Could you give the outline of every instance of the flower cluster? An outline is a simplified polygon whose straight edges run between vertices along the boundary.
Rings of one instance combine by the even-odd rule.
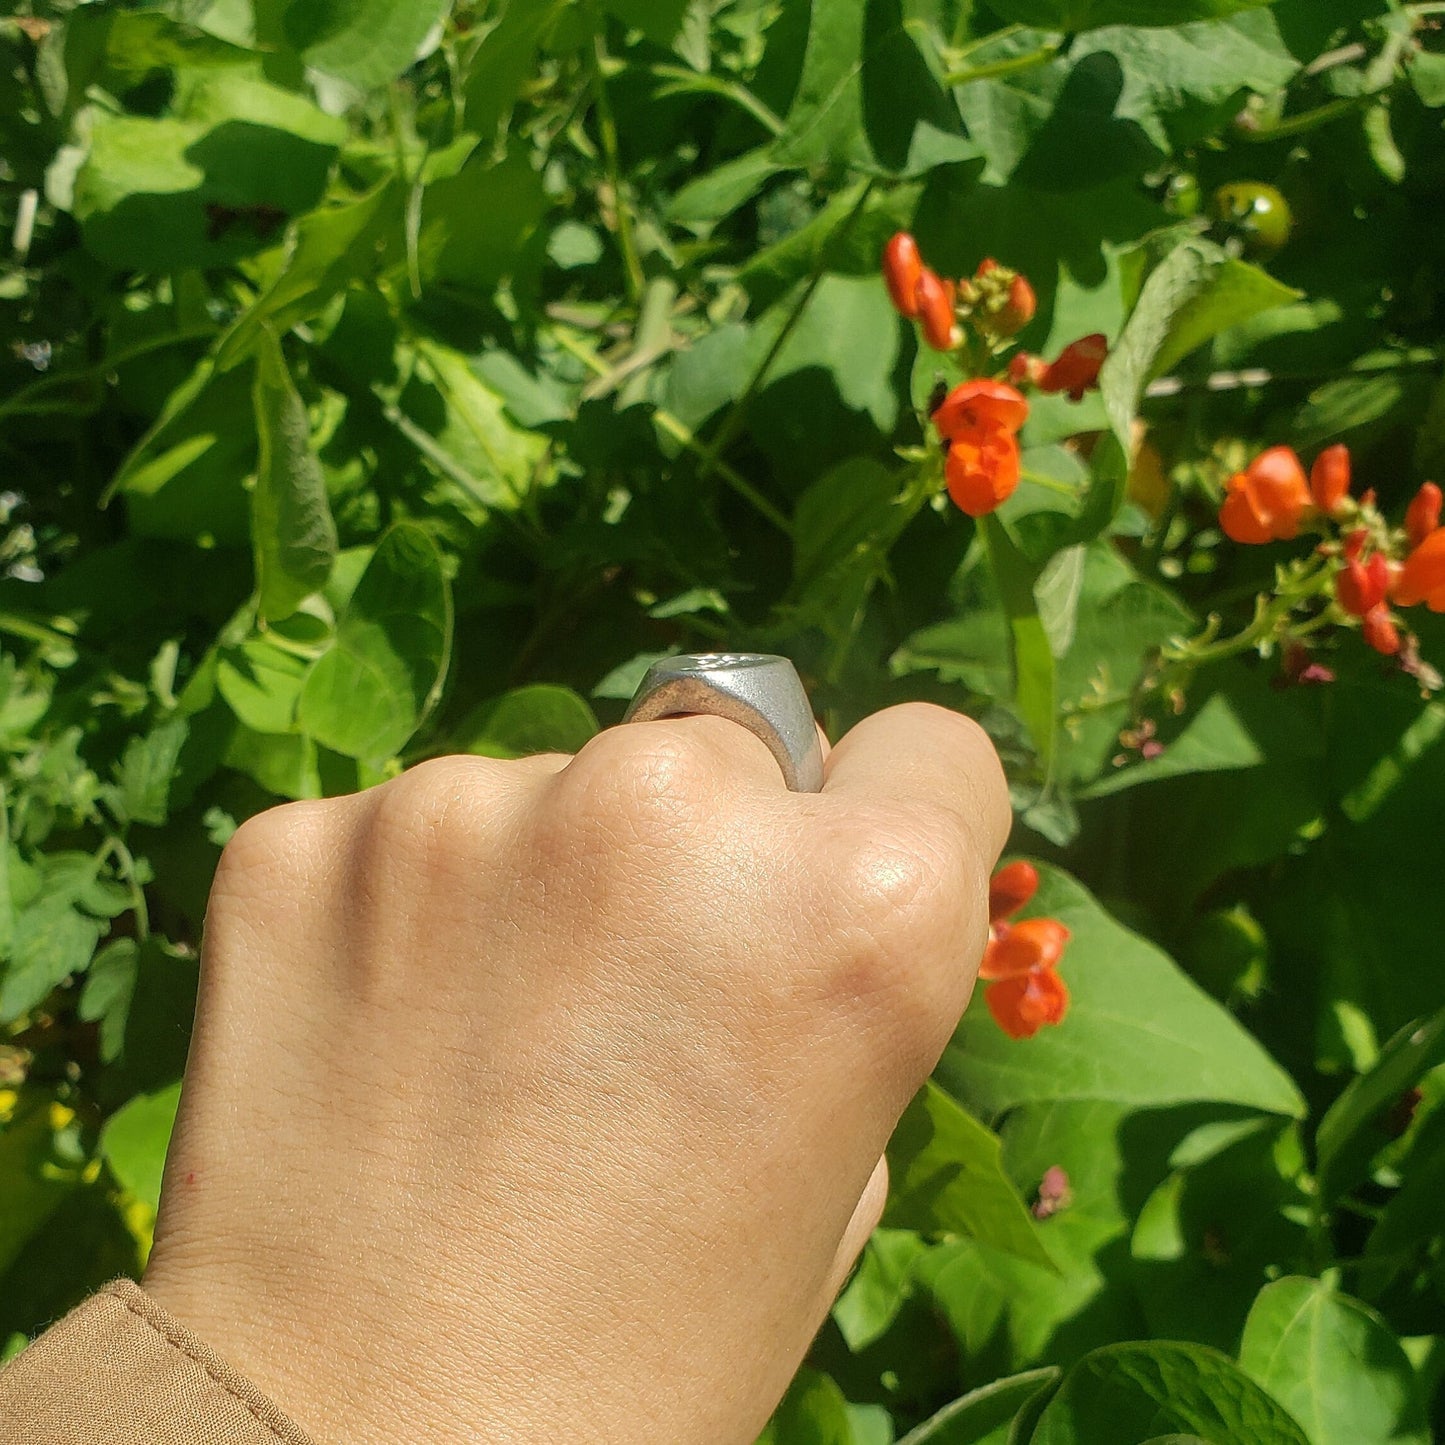
[[[978,977],[989,983],[985,1002],[998,1025],[1013,1039],[1031,1038],[1044,1025],[1059,1024],[1068,1009],[1069,992],[1056,970],[1071,934],[1058,919],[1044,918],[1013,919],[1033,898],[1040,882],[1036,868],[1022,859],[1002,868],[992,878],[989,893],[990,936]]]
[[[1325,534],[1316,551],[1327,565],[1310,580],[1327,589],[1335,605],[1329,619],[1358,625],[1365,643],[1385,657],[1400,657],[1408,670],[1423,678],[1412,635],[1403,630],[1396,609],[1425,603],[1432,611],[1445,612],[1445,528],[1440,527],[1442,492],[1433,482],[1425,482],[1409,505],[1402,527],[1391,526],[1378,509],[1373,489],[1356,499],[1351,493],[1351,458],[1347,447],[1337,444],[1320,451],[1307,475],[1298,455],[1288,446],[1271,446],[1230,479],[1219,515],[1221,530],[1236,543],[1255,544],[1294,539],[1306,528]],[[1305,679],[1310,669],[1298,647],[1288,657],[1287,669],[1299,680],[1326,680],[1321,673]]]
[[[1077,402],[1096,382],[1108,349],[1103,335],[1089,335],[1068,345],[1053,362],[1019,350],[996,375],[987,375],[1037,312],[1037,298],[1028,277],[987,257],[970,278],[954,281],[925,266],[914,237],[899,231],[883,247],[882,274],[894,306],[902,316],[918,322],[925,342],[936,351],[955,353],[965,369],[979,374],[957,385],[932,409],[931,419],[946,447],[944,475],[950,498],[968,515],[977,518],[992,512],[1015,491],[1020,477],[1019,433],[1030,407],[1020,387],[1067,395]]]

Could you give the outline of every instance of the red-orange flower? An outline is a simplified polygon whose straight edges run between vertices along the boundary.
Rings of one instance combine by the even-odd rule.
[[[968,516],[981,517],[995,509],[1015,491],[1020,478],[1020,459],[1016,435],[1028,414],[1028,402],[1017,390],[1007,384],[985,379],[975,379],[955,386],[931,417],[941,436],[949,443],[944,470],[950,497]]]
[[[1411,548],[1418,548],[1440,524],[1442,505],[1442,491],[1434,482],[1425,482],[1407,508],[1405,519],[1405,528]]]
[[[917,315],[922,324],[924,336],[929,346],[938,351],[949,351],[957,342],[953,293],[949,284],[927,267],[923,267],[916,287]]]
[[[1391,581],[1389,562],[1383,554],[1376,552],[1364,563],[1355,559],[1348,560],[1335,578],[1335,592],[1340,605],[1347,613],[1363,618],[1385,599]]]
[[[968,438],[961,438],[950,444],[945,463],[945,476],[950,497],[961,510],[971,517],[978,518],[992,512],[1013,494],[1021,477],[1019,446],[1013,435],[996,430]]]
[[[1034,865],[1025,860],[1017,860],[997,870],[991,879],[989,890],[989,915],[991,923],[1007,918],[1027,905],[1037,891],[1039,884],[1039,875]]]
[[[1017,860],[1000,869],[991,880],[989,894],[990,936],[978,976],[990,984],[985,1002],[1002,1028],[1014,1039],[1028,1038],[1046,1023],[1059,1023],[1068,1007],[1068,992],[1055,968],[1071,935],[1065,925],[1053,918],[1033,918],[1011,923],[1009,919],[1033,899],[1040,882],[1036,868],[1025,860]]]
[[[1050,918],[1032,918],[993,929],[978,976],[986,981],[1006,978],[1038,969],[1052,969],[1062,956],[1070,936],[1069,929],[1058,920]]]
[[[941,437],[949,441],[983,430],[999,429],[1014,435],[1021,428],[1028,415],[1028,402],[1013,386],[984,378],[966,381],[953,388],[932,415],[932,420]]]
[[[1000,337],[1011,337],[1021,330],[1034,318],[1037,308],[1037,299],[1033,288],[1025,276],[1017,274],[1010,283],[1005,304],[990,318],[990,327],[994,334]]]
[[[920,252],[913,236],[906,232],[898,232],[885,244],[881,262],[882,274],[892,302],[902,316],[912,319],[919,315],[918,289],[923,270]]]
[[[1031,1038],[1041,1027],[1059,1023],[1066,1013],[1069,1001],[1068,987],[1053,968],[1043,968],[1001,980],[988,987],[986,1003],[995,1021],[1014,1040]]]
[[[1351,481],[1351,461],[1348,448],[1341,443],[1327,448],[1318,455],[1311,469],[1309,487],[1315,505],[1326,515],[1334,515],[1348,495]]]
[[[1228,482],[1226,498],[1220,512],[1220,528],[1234,541],[1246,544],[1260,544],[1275,540],[1288,540],[1297,536],[1303,517],[1312,505],[1310,490],[1299,457],[1288,447],[1276,446],[1264,452]]]
[[[1080,401],[1087,390],[1096,385],[1101,367],[1108,355],[1106,335],[1094,332],[1067,345],[1055,361],[1046,366],[1038,380],[1039,389],[1049,393],[1067,393],[1073,401]]]
[[[1445,612],[1445,529],[1438,529],[1431,532],[1407,557],[1401,570],[1395,590],[1395,601],[1402,606],[1410,606],[1424,602],[1433,612]]]
[[[1401,652],[1402,640],[1386,604],[1381,601],[1363,617],[1361,625],[1362,635],[1367,644],[1382,655],[1393,656]]]

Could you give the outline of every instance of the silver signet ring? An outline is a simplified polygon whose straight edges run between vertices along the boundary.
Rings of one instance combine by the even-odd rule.
[[[823,782],[823,757],[817,729],[803,685],[791,661],[783,656],[764,654],[713,653],[669,656],[654,663],[648,670],[625,715],[624,722],[640,722],[692,714],[714,714],[739,723],[763,741],[776,758],[790,791],[820,792]]]

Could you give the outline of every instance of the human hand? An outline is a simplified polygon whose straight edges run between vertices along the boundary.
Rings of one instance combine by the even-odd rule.
[[[441,758],[356,797],[286,805],[245,823],[225,851],[210,898],[196,1027],[146,1289],[321,1439],[615,1443],[639,1439],[750,1445],[781,1395],[881,1210],[887,1179],[879,1157],[898,1117],[937,1059],[967,1001],[987,933],[986,883],[1011,819],[999,763],[981,730],[959,715],[915,703],[864,720],[832,750],[821,794],[788,793],[767,747],[737,725],[709,715],[630,725],[599,734],[574,758]]]

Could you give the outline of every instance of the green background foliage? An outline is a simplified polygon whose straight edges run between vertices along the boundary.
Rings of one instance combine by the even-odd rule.
[[[718,646],[789,653],[833,734],[886,703],[925,697],[979,716],[1006,758],[1019,820],[1015,850],[1046,860],[1038,909],[1068,923],[1069,1016],[1028,1042],[1005,1038],[978,999],[893,1142],[889,1212],[765,1438],[773,1445],[1375,1445],[1424,1443],[1445,1424],[1445,989],[1439,933],[1445,710],[1344,632],[1324,640],[1332,686],[1280,689],[1269,646],[1214,656],[1163,699],[1137,691],[1156,652],[1217,614],[1238,627],[1285,550],[1232,548],[1213,525],[1224,479],[1262,444],[1350,444],[1358,475],[1396,516],[1419,481],[1445,468],[1442,5],[1391,0],[1158,0],[337,0],[325,6],[193,0],[143,7],[38,2],[0,21],[0,220],[14,244],[0,274],[0,800],[0,1340],[9,1352],[104,1279],[143,1266],[187,1040],[210,871],[237,822],[277,801],[354,791],[434,753],[572,750],[613,721],[653,657]],[[953,276],[990,255],[1029,274],[1041,303],[1022,343],[1047,355],[1092,330],[1113,346],[1098,395],[1034,400],[1019,492],[981,525],[948,506],[919,409],[955,364],[920,348],[876,277],[880,245],[902,226]],[[1207,200],[1238,184],[1276,186],[1294,219],[1284,241]],[[1071,1195],[1052,1211],[1036,1201],[1045,1171],[1063,1168]],[[1425,656],[1445,660],[1443,629],[1421,620]],[[1137,746],[1141,704],[1164,751]]]

